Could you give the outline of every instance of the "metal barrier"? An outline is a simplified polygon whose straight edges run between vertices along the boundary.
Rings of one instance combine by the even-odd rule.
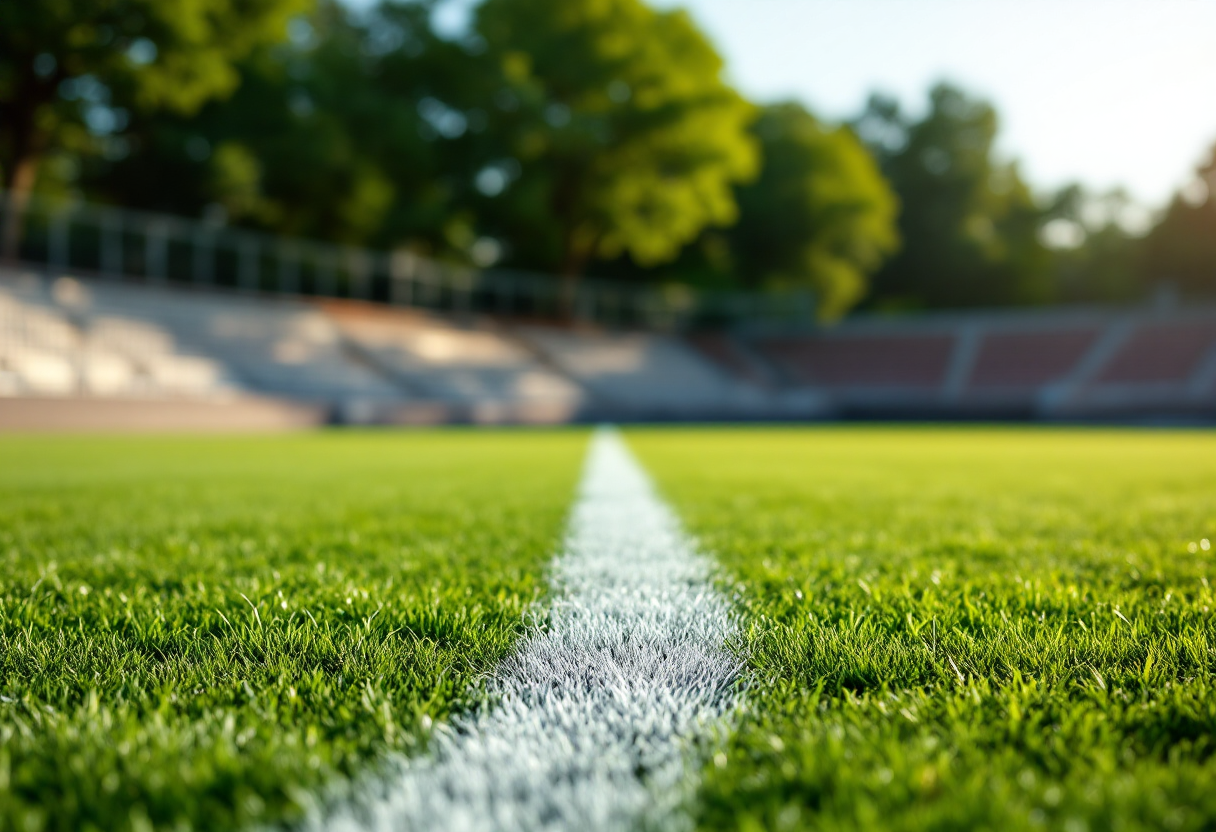
[[[671,331],[704,325],[799,329],[812,326],[814,306],[810,292],[773,293],[699,290],[680,284],[648,286],[586,278],[567,288],[557,276],[504,269],[481,269],[425,258],[406,251],[385,252],[255,232],[212,222],[85,203],[33,197],[24,205],[18,260],[54,271],[90,274],[103,278],[227,288],[235,291],[277,295],[346,298],[430,309],[544,319],[569,317],[610,326]],[[14,209],[10,196],[0,194],[0,214]]]

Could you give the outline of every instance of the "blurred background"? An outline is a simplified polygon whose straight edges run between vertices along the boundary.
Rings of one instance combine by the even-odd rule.
[[[0,428],[254,428],[336,423],[545,422],[593,419],[1031,418],[1210,421],[1216,412],[1216,64],[1216,6],[1195,2],[964,2],[663,0],[348,0],[52,0],[0,5]]]

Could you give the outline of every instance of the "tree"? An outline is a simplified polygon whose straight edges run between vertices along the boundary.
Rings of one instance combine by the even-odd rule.
[[[1152,230],[1145,241],[1144,255],[1141,268],[1146,283],[1170,284],[1189,295],[1216,296],[1216,146],[1209,159],[1198,168],[1195,178],[1174,197],[1160,222]]]
[[[15,258],[20,229],[20,216],[36,181],[39,164],[49,152],[92,135],[106,135],[121,127],[133,113],[164,109],[185,114],[195,112],[208,99],[230,93],[240,81],[234,63],[260,44],[282,38],[288,18],[301,9],[305,0],[180,0],[41,0],[0,3],[0,167],[10,202],[0,240],[0,257]]]
[[[819,317],[829,320],[838,318],[865,295],[868,275],[899,246],[896,226],[897,200],[870,153],[847,127],[826,128],[799,104],[790,103],[767,107],[753,129],[762,149],[763,166],[758,179],[737,189],[740,220],[727,234],[734,268],[746,284],[809,285],[816,290]]]
[[[243,81],[232,97],[211,101],[190,117],[160,111],[135,118],[127,132],[135,152],[120,160],[93,159],[83,177],[92,192],[123,204],[192,215],[218,203],[231,223],[283,234],[386,247],[407,246],[424,253],[469,261],[479,239],[479,213],[498,204],[477,188],[479,182],[494,193],[505,184],[505,141],[489,131],[486,107],[498,88],[485,56],[463,41],[440,38],[431,25],[433,1],[386,2],[355,14],[341,3],[323,0],[307,19],[297,19],[289,42],[261,47],[237,65]]]
[[[1014,164],[996,161],[992,148],[997,131],[997,115],[988,103],[973,99],[945,83],[931,90],[929,113],[919,121],[909,120],[892,100],[876,95],[855,124],[859,136],[870,146],[901,199],[900,233],[904,247],[876,273],[870,304],[879,307],[951,307],[1045,302],[1051,298],[1050,255],[1037,237],[1044,217]]]
[[[671,260],[707,226],[732,224],[738,214],[731,186],[754,174],[757,152],[747,129],[753,109],[721,79],[722,60],[684,11],[656,12],[637,0],[487,0],[478,11],[474,27],[501,82],[490,113],[491,131],[504,145],[503,168],[512,170],[511,183],[484,212],[495,232],[513,242],[515,264],[559,270],[571,286],[591,260],[627,256],[644,268]]]
[[[228,222],[284,234],[321,237],[347,243],[364,242],[378,231],[396,191],[371,152],[383,133],[395,134],[401,110],[409,111],[409,104],[386,101],[363,52],[367,31],[349,20],[344,8],[324,1],[306,18],[296,20],[290,42],[261,46],[235,65],[242,81],[233,95],[206,103],[195,113],[151,112],[134,117],[126,136],[137,150],[121,159],[96,159],[85,171],[91,191],[120,204],[189,215],[219,207]],[[366,117],[377,112],[378,124]]]
[[[1142,294],[1137,267],[1143,242],[1133,221],[1139,212],[1136,205],[1126,192],[1117,188],[1107,192],[1094,192],[1074,184],[1059,190],[1045,211],[1041,237],[1051,253],[1053,301],[1067,303],[1092,302],[1128,302]]]

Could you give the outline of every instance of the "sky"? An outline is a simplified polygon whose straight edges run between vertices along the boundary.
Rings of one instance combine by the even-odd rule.
[[[893,94],[912,112],[922,112],[930,85],[946,79],[995,103],[1001,119],[999,150],[1005,158],[1018,158],[1027,179],[1042,194],[1074,181],[1102,191],[1120,185],[1146,206],[1159,207],[1192,178],[1194,170],[1216,142],[1216,0],[650,0],[660,8],[686,7],[726,57],[728,77],[742,92],[758,102],[799,99],[824,119],[840,120],[856,114],[874,89]],[[476,0],[449,0],[438,21],[449,30],[459,30]],[[367,5],[371,0],[351,0],[353,5]]]

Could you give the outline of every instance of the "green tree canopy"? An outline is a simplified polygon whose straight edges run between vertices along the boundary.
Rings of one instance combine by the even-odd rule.
[[[871,304],[878,306],[935,307],[995,305],[1044,302],[1051,298],[1050,256],[1037,237],[1044,216],[1014,164],[998,162],[992,149],[997,132],[997,114],[988,103],[970,98],[961,91],[944,83],[931,90],[929,112],[920,120],[910,120],[894,101],[876,95],[854,126],[875,153],[901,202],[900,231],[904,246],[875,276]]]
[[[483,84],[467,64],[477,62],[460,45],[437,37],[430,26],[431,2],[390,3],[354,17],[340,4],[323,1],[308,19],[298,21],[291,42],[259,48],[238,65],[244,81],[233,96],[209,103],[193,116],[158,113],[134,122],[132,132],[141,151],[116,162],[99,161],[90,171],[94,185],[114,201],[193,215],[208,203],[221,205],[230,221],[285,234],[318,237],[346,243],[390,246],[412,241],[432,253],[448,249],[447,236],[462,242],[471,235],[468,200],[473,192],[474,146],[484,140],[484,119],[466,115]]]
[[[1143,294],[1137,267],[1143,239],[1130,230],[1129,214],[1137,213],[1137,205],[1122,188],[1099,193],[1075,184],[1062,188],[1047,207],[1041,236],[1051,252],[1052,266],[1053,301],[1068,303],[1103,302],[1126,302],[1134,300]]]
[[[1208,296],[1216,295],[1216,146],[1210,157],[1198,170],[1195,179],[1175,196],[1161,220],[1146,239],[1141,267],[1145,281],[1150,284],[1171,284],[1186,294]]]
[[[740,220],[728,233],[733,265],[743,280],[752,284],[810,285],[816,292],[820,318],[836,319],[865,295],[868,276],[898,247],[897,200],[870,153],[847,127],[826,128],[799,104],[789,103],[766,107],[753,129],[762,149],[763,167],[757,180],[738,188]]]
[[[40,161],[57,148],[84,141],[87,135],[106,135],[121,129],[133,111],[170,110],[190,114],[212,97],[228,94],[239,84],[239,74],[233,63],[261,44],[282,37],[288,18],[302,8],[305,0],[41,0],[0,3],[0,162],[4,187],[20,205],[33,187]],[[3,236],[4,255],[14,256],[17,231],[16,212],[10,212]]]
[[[581,273],[590,261],[627,255],[644,268],[672,259],[707,226],[732,224],[737,214],[732,185],[754,174],[758,154],[747,129],[753,109],[721,79],[722,60],[684,11],[656,12],[637,0],[487,0],[478,10],[475,28],[501,81],[489,114],[492,132],[505,143],[503,164],[515,180],[485,212],[505,238],[515,243],[515,263],[558,270],[571,278]]]

